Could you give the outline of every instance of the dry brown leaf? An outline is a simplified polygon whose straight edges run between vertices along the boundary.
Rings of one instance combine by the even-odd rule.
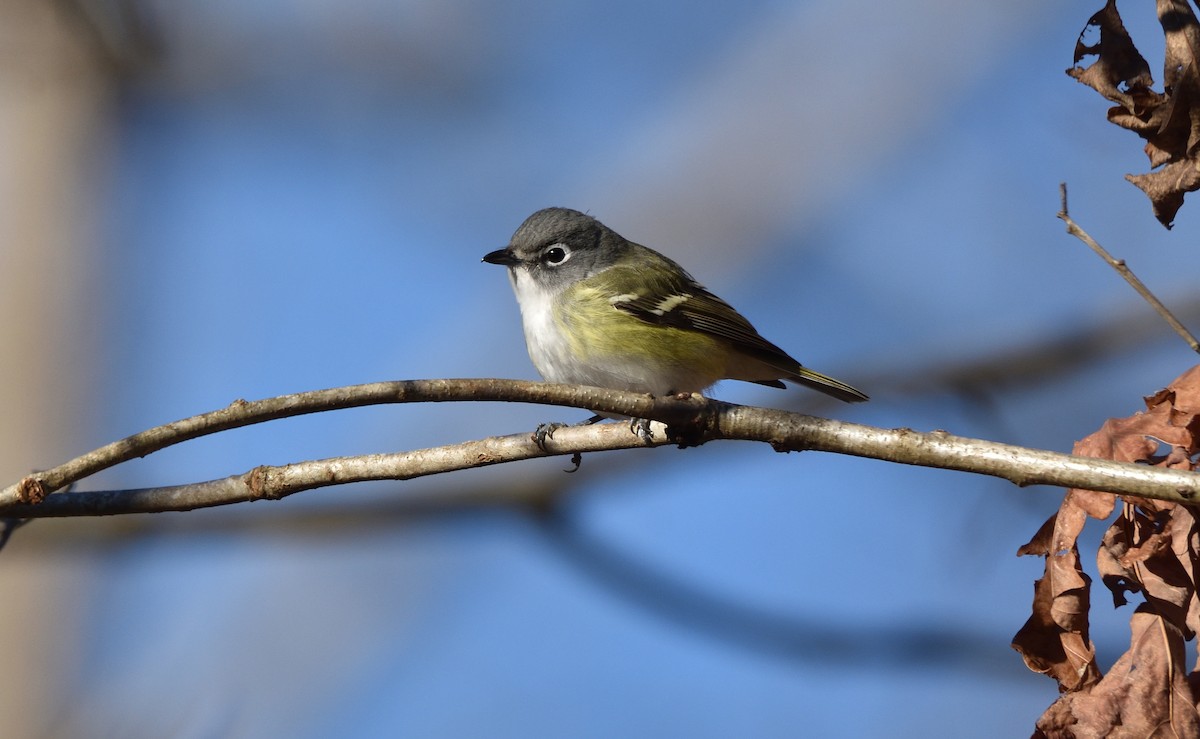
[[[1083,33],[1076,43],[1073,67],[1066,73],[1118,104],[1107,112],[1110,122],[1135,132],[1145,140],[1145,150],[1154,171],[1138,175],[1127,175],[1127,179],[1141,189],[1150,197],[1156,218],[1166,227],[1170,227],[1186,193],[1200,189],[1200,157],[1197,152],[1200,145],[1200,25],[1186,0],[1157,0],[1158,14],[1165,35],[1164,93],[1155,92],[1148,64],[1138,52],[1117,11],[1115,0],[1108,0],[1104,8],[1090,18],[1084,33],[1091,27],[1099,30],[1100,42],[1091,46],[1082,42]],[[1079,63],[1089,55],[1097,58],[1090,66],[1080,68]]]
[[[1188,543],[1196,534],[1196,523],[1192,511],[1179,505],[1165,514],[1167,518],[1162,531],[1147,549],[1144,561],[1139,570],[1142,585],[1148,605],[1152,606],[1154,611],[1168,620],[1190,638],[1195,635],[1194,618],[1188,614],[1195,610],[1196,584],[1193,578],[1193,563]]]
[[[1142,592],[1153,612],[1163,616],[1183,631],[1190,640],[1200,624],[1194,567],[1195,543],[1200,534],[1194,514],[1190,508],[1179,505],[1151,516],[1135,507],[1130,505],[1106,533],[1098,554],[1098,564],[1104,584],[1111,590],[1116,606],[1125,604],[1124,592]]]
[[[1197,168],[1200,164],[1194,156],[1180,161],[1171,161],[1160,169],[1149,173],[1137,174],[1126,174],[1125,179],[1145,193],[1151,199],[1153,216],[1164,226],[1170,229],[1179,210],[1184,204],[1185,194],[1200,189],[1200,172]],[[1146,146],[1147,153],[1153,157],[1152,146],[1149,142]]]
[[[1106,533],[1096,560],[1103,581],[1113,594],[1115,605],[1124,605],[1126,592],[1144,592],[1151,605],[1189,636],[1195,633],[1194,618],[1186,615],[1193,610],[1196,592],[1191,541],[1196,533],[1196,522],[1191,510],[1171,503],[1126,496],[1126,508]],[[1109,419],[1100,430],[1076,444],[1075,453],[1132,462],[1148,462],[1160,466],[1189,470],[1200,439],[1200,418],[1195,411],[1200,405],[1200,367],[1189,370],[1165,389],[1145,399],[1147,410],[1124,419]],[[1161,444],[1170,445],[1167,455],[1155,456]]]
[[[1122,108],[1131,111],[1139,111],[1138,95],[1150,90],[1153,80],[1148,64],[1138,51],[1124,26],[1114,0],[1109,0],[1104,7],[1090,18],[1076,42],[1073,61],[1075,65],[1066,72],[1082,83],[1091,87],[1108,99],[1121,104]],[[1088,45],[1083,42],[1083,37],[1089,27],[1098,29],[1100,37],[1099,44]],[[1084,69],[1077,65],[1085,57],[1095,55],[1097,60]]]
[[[1200,674],[1189,676],[1183,665],[1184,641],[1200,633],[1200,603],[1196,564],[1200,551],[1200,524],[1194,507],[1124,495],[1121,513],[1107,530],[1097,555],[1097,567],[1117,606],[1126,604],[1126,593],[1142,593],[1145,600],[1131,619],[1131,648],[1102,679],[1094,658],[1094,648],[1088,640],[1088,580],[1077,559],[1077,539],[1088,518],[1108,518],[1117,496],[1069,489],[1059,510],[1018,553],[1046,556],[1046,575],[1036,583],[1031,617],[1013,641],[1030,668],[1054,677],[1065,694],[1038,720],[1038,736],[1200,736],[1200,723],[1192,683],[1200,687]],[[1145,399],[1146,410],[1125,418],[1107,420],[1100,429],[1074,445],[1077,454],[1193,471],[1192,458],[1200,452],[1200,369],[1198,365],[1179,377],[1165,389]]]
[[[1046,557],[1044,575],[1035,584],[1032,611],[1028,620],[1013,638],[1012,645],[1022,656],[1030,670],[1046,674],[1057,680],[1062,690],[1077,690],[1095,682],[1101,676],[1095,661],[1095,651],[1088,634],[1088,614],[1090,594],[1090,579],[1082,570],[1075,541],[1087,517],[1086,511],[1075,503],[1080,499],[1070,491],[1064,500],[1058,513],[1046,522],[1032,540],[1019,550],[1019,554],[1040,554]]]
[[[1080,572],[1078,587],[1055,592],[1057,584],[1048,564],[1046,576],[1036,581],[1032,614],[1020,631],[1014,636],[1012,646],[1021,653],[1028,668],[1033,671],[1046,674],[1055,679],[1063,690],[1079,690],[1097,681],[1100,675],[1095,659],[1095,650],[1088,636],[1086,625],[1089,579]],[[1080,615],[1083,622],[1082,630],[1072,630],[1061,625],[1060,620],[1073,624],[1080,623]],[[1073,552],[1070,557],[1077,563],[1077,555]]]
[[[1200,737],[1200,715],[1195,707],[1184,664],[1184,637],[1169,621],[1148,612],[1138,612],[1131,618],[1131,643],[1129,649],[1099,682],[1086,691],[1065,694],[1051,706],[1037,723],[1038,737]]]
[[[1119,607],[1127,604],[1126,593],[1136,593],[1142,590],[1140,579],[1134,570],[1135,564],[1141,560],[1140,553],[1137,549],[1129,546],[1128,542],[1132,536],[1127,529],[1136,525],[1136,520],[1127,515],[1122,515],[1106,531],[1097,555],[1098,568],[1103,583],[1112,594],[1114,607]]]

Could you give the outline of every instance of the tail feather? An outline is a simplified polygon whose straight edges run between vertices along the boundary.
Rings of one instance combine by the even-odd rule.
[[[785,378],[819,391],[846,402],[860,402],[869,400],[869,396],[855,388],[841,381],[801,366],[798,371]]]

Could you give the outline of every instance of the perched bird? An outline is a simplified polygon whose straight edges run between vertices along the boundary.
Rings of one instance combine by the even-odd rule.
[[[546,381],[589,385],[661,395],[702,391],[721,379],[744,380],[783,389],[785,379],[849,402],[866,401],[868,396],[847,384],[807,368],[761,335],[741,314],[697,282],[674,261],[645,246],[631,242],[589,215],[567,208],[547,208],[531,214],[515,232],[508,246],[483,256],[485,262],[506,266],[520,307],[528,351],[535,367]]]

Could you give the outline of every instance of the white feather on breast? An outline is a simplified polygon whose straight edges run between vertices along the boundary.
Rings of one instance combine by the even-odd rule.
[[[524,333],[529,355],[536,369],[547,381],[568,383],[580,381],[572,376],[571,367],[574,363],[571,358],[570,346],[555,315],[556,310],[555,303],[559,293],[538,285],[525,271],[515,270],[509,273],[521,310]]]

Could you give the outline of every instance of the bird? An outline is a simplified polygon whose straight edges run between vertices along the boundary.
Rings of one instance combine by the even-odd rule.
[[[676,262],[649,247],[630,241],[585,212],[552,206],[533,213],[516,229],[507,246],[484,255],[482,261],[506,267],[520,309],[529,357],[544,380],[661,395],[703,392],[721,379],[734,379],[784,389],[784,379],[848,402],[868,401],[868,395],[844,382],[808,368],[761,335],[747,319],[696,280]]]

